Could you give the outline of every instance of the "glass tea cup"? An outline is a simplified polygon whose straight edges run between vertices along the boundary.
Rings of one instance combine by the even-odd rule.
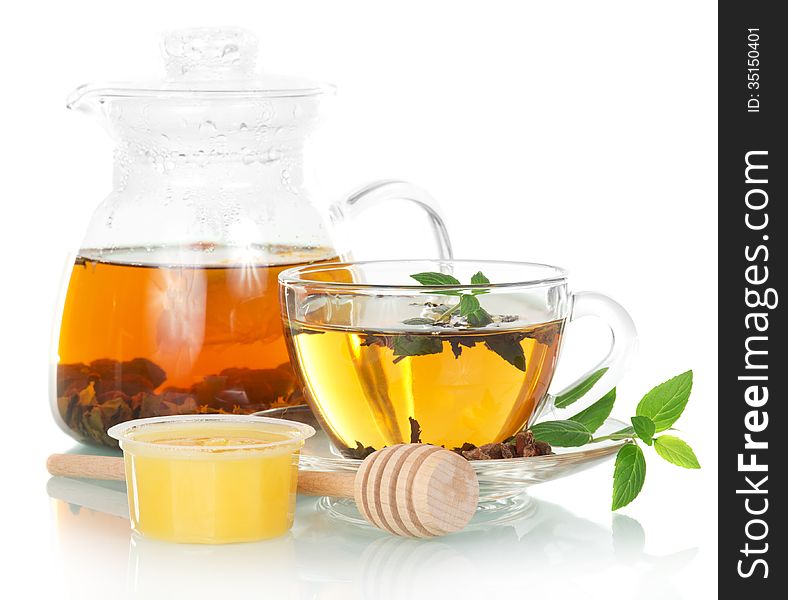
[[[580,411],[617,384],[636,345],[635,324],[622,306],[606,296],[591,292],[569,292],[566,270],[549,265],[498,261],[411,260],[318,264],[285,270],[279,277],[283,316],[290,355],[311,407],[340,453],[351,458],[388,445],[418,441],[454,448],[469,442],[477,446],[506,440],[552,406],[556,397],[603,369],[603,374],[576,405]],[[609,325],[613,339],[608,355],[564,390],[549,390],[561,350],[566,323],[587,316],[598,316]]]

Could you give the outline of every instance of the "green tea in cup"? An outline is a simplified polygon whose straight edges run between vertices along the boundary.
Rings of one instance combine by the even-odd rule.
[[[291,357],[311,407],[335,445],[346,456],[359,458],[373,449],[416,440],[453,449],[468,443],[478,446],[507,440],[524,427],[536,413],[550,403],[548,391],[558,362],[565,322],[571,317],[572,306],[598,302],[600,295],[569,294],[564,270],[534,264],[456,261],[383,261],[313,266],[289,270],[280,275],[283,315]],[[625,344],[628,318],[624,312],[616,346]],[[619,352],[610,352],[609,367],[622,360]],[[596,307],[598,312],[612,321],[611,315]],[[608,299],[605,307],[621,308]]]

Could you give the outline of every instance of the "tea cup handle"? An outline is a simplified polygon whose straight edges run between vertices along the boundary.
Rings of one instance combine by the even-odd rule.
[[[451,243],[446,226],[440,214],[436,201],[423,189],[408,182],[393,180],[382,180],[370,184],[362,188],[345,199],[332,205],[329,213],[333,225],[338,234],[337,237],[342,244],[347,238],[346,228],[358,215],[369,208],[391,200],[404,200],[414,203],[424,210],[428,215],[440,259],[453,259],[453,253]],[[339,247],[340,255],[343,260],[349,260],[349,252],[347,248]]]
[[[541,413],[552,408],[561,409],[572,405],[572,415],[586,408],[598,400],[616,386],[626,371],[635,353],[637,345],[636,327],[629,313],[618,303],[605,295],[594,292],[577,292],[572,295],[570,322],[586,317],[597,317],[606,322],[610,329],[612,336],[611,346],[606,357],[572,383],[559,391],[548,393],[544,406],[532,420],[536,421]],[[587,388],[587,392],[580,394],[582,390]]]

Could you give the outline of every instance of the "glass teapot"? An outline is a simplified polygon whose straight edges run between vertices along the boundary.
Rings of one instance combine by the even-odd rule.
[[[67,106],[103,117],[116,143],[113,190],[96,210],[75,261],[62,308],[52,379],[52,406],[56,420],[66,432],[82,442],[115,446],[105,433],[109,426],[134,418],[189,413],[250,413],[277,406],[302,403],[302,393],[289,362],[280,314],[277,275],[290,266],[347,258],[341,229],[359,212],[386,199],[412,200],[427,211],[441,258],[452,257],[445,226],[428,194],[411,184],[393,181],[376,182],[331,207],[327,219],[312,205],[313,191],[306,189],[302,156],[305,142],[317,123],[320,100],[332,87],[284,77],[255,74],[256,38],[244,29],[202,29],[175,31],[162,39],[167,78],[154,83],[81,86],[72,93]]]

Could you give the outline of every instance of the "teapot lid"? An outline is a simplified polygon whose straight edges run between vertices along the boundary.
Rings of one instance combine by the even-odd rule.
[[[165,61],[166,75],[163,80],[132,83],[85,84],[75,89],[67,100],[67,107],[74,108],[85,99],[95,97],[212,97],[245,98],[298,97],[318,95],[333,90],[333,86],[297,78],[256,72],[256,62],[258,51],[258,41],[254,33],[241,28],[225,28],[204,27],[175,30],[162,35],[161,50]]]

